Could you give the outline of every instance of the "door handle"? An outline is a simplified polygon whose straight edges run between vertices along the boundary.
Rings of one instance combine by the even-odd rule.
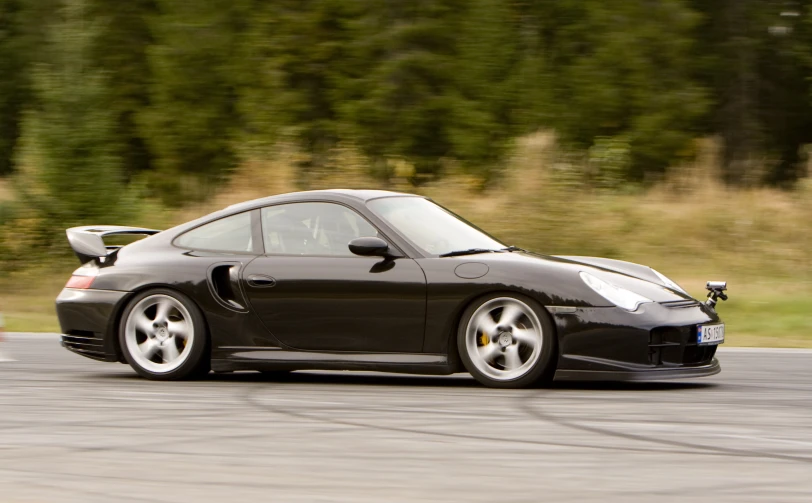
[[[270,276],[260,275],[251,275],[246,279],[249,286],[260,288],[265,288],[272,287],[276,285],[276,280]]]

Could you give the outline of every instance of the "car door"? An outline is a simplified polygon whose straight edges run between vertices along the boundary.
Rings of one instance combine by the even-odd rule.
[[[425,320],[426,284],[424,273],[414,260],[405,257],[393,259],[356,256],[349,251],[348,242],[356,237],[377,236],[387,239],[354,209],[333,202],[302,202],[269,206],[261,210],[262,226],[265,255],[258,257],[242,270],[243,285],[254,311],[274,337],[288,347],[304,350],[334,351],[393,352],[417,353],[422,350]]]

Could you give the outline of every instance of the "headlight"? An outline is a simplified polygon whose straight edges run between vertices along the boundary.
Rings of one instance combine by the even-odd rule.
[[[586,272],[581,272],[580,275],[583,281],[598,294],[617,306],[629,311],[634,311],[642,304],[654,301],[636,293],[617,286],[600,279]]]
[[[687,292],[676,283],[664,275],[653,269],[651,269],[654,273],[664,284],[666,286],[672,289],[680,292],[690,296]]]

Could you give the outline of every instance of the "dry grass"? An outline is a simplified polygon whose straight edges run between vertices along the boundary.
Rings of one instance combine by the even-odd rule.
[[[647,264],[676,279],[696,295],[701,295],[705,279],[724,279],[730,282],[731,301],[720,309],[730,325],[730,343],[744,345],[812,346],[812,185],[808,180],[794,193],[767,189],[731,190],[717,183],[716,150],[712,141],[702,142],[698,159],[647,190],[639,188],[623,191],[600,189],[584,183],[584,167],[566,153],[558,151],[552,134],[536,134],[521,139],[498,181],[487,184],[482,178],[461,172],[450,162],[443,178],[413,187],[411,166],[396,159],[390,163],[395,176],[385,183],[367,176],[367,161],[348,145],[335,149],[325,168],[309,172],[304,181],[297,166],[302,159],[293,149],[279,149],[273,156],[246,153],[247,160],[224,187],[206,202],[172,213],[152,214],[156,225],[182,222],[240,201],[307,188],[380,188],[422,193],[462,215],[507,243],[550,254],[598,255]],[[29,309],[10,312],[11,329],[32,328],[25,313],[39,312],[35,301]],[[0,292],[0,307],[21,303]],[[34,297],[47,291],[52,299],[57,290],[34,289]]]
[[[6,180],[0,178],[0,202],[12,200],[14,198],[12,189],[11,188],[11,184]]]
[[[77,262],[58,266],[36,268],[18,272],[0,282],[0,311],[4,313],[7,331],[59,332],[59,326],[55,314],[55,299],[70,274],[79,264]]]

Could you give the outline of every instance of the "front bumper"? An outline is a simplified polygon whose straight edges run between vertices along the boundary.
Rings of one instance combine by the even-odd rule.
[[[556,324],[560,351],[556,379],[640,380],[667,379],[712,375],[720,371],[719,362],[714,358],[717,346],[698,346],[696,342],[696,325],[718,323],[720,319],[714,310],[699,302],[683,302],[671,304],[646,303],[633,313],[616,307],[549,309]]]
[[[103,361],[120,361],[115,338],[116,313],[120,312],[120,307],[130,293],[126,292],[89,289],[85,290],[64,288],[56,300],[56,310],[62,332],[62,345],[71,351],[86,357]]]

